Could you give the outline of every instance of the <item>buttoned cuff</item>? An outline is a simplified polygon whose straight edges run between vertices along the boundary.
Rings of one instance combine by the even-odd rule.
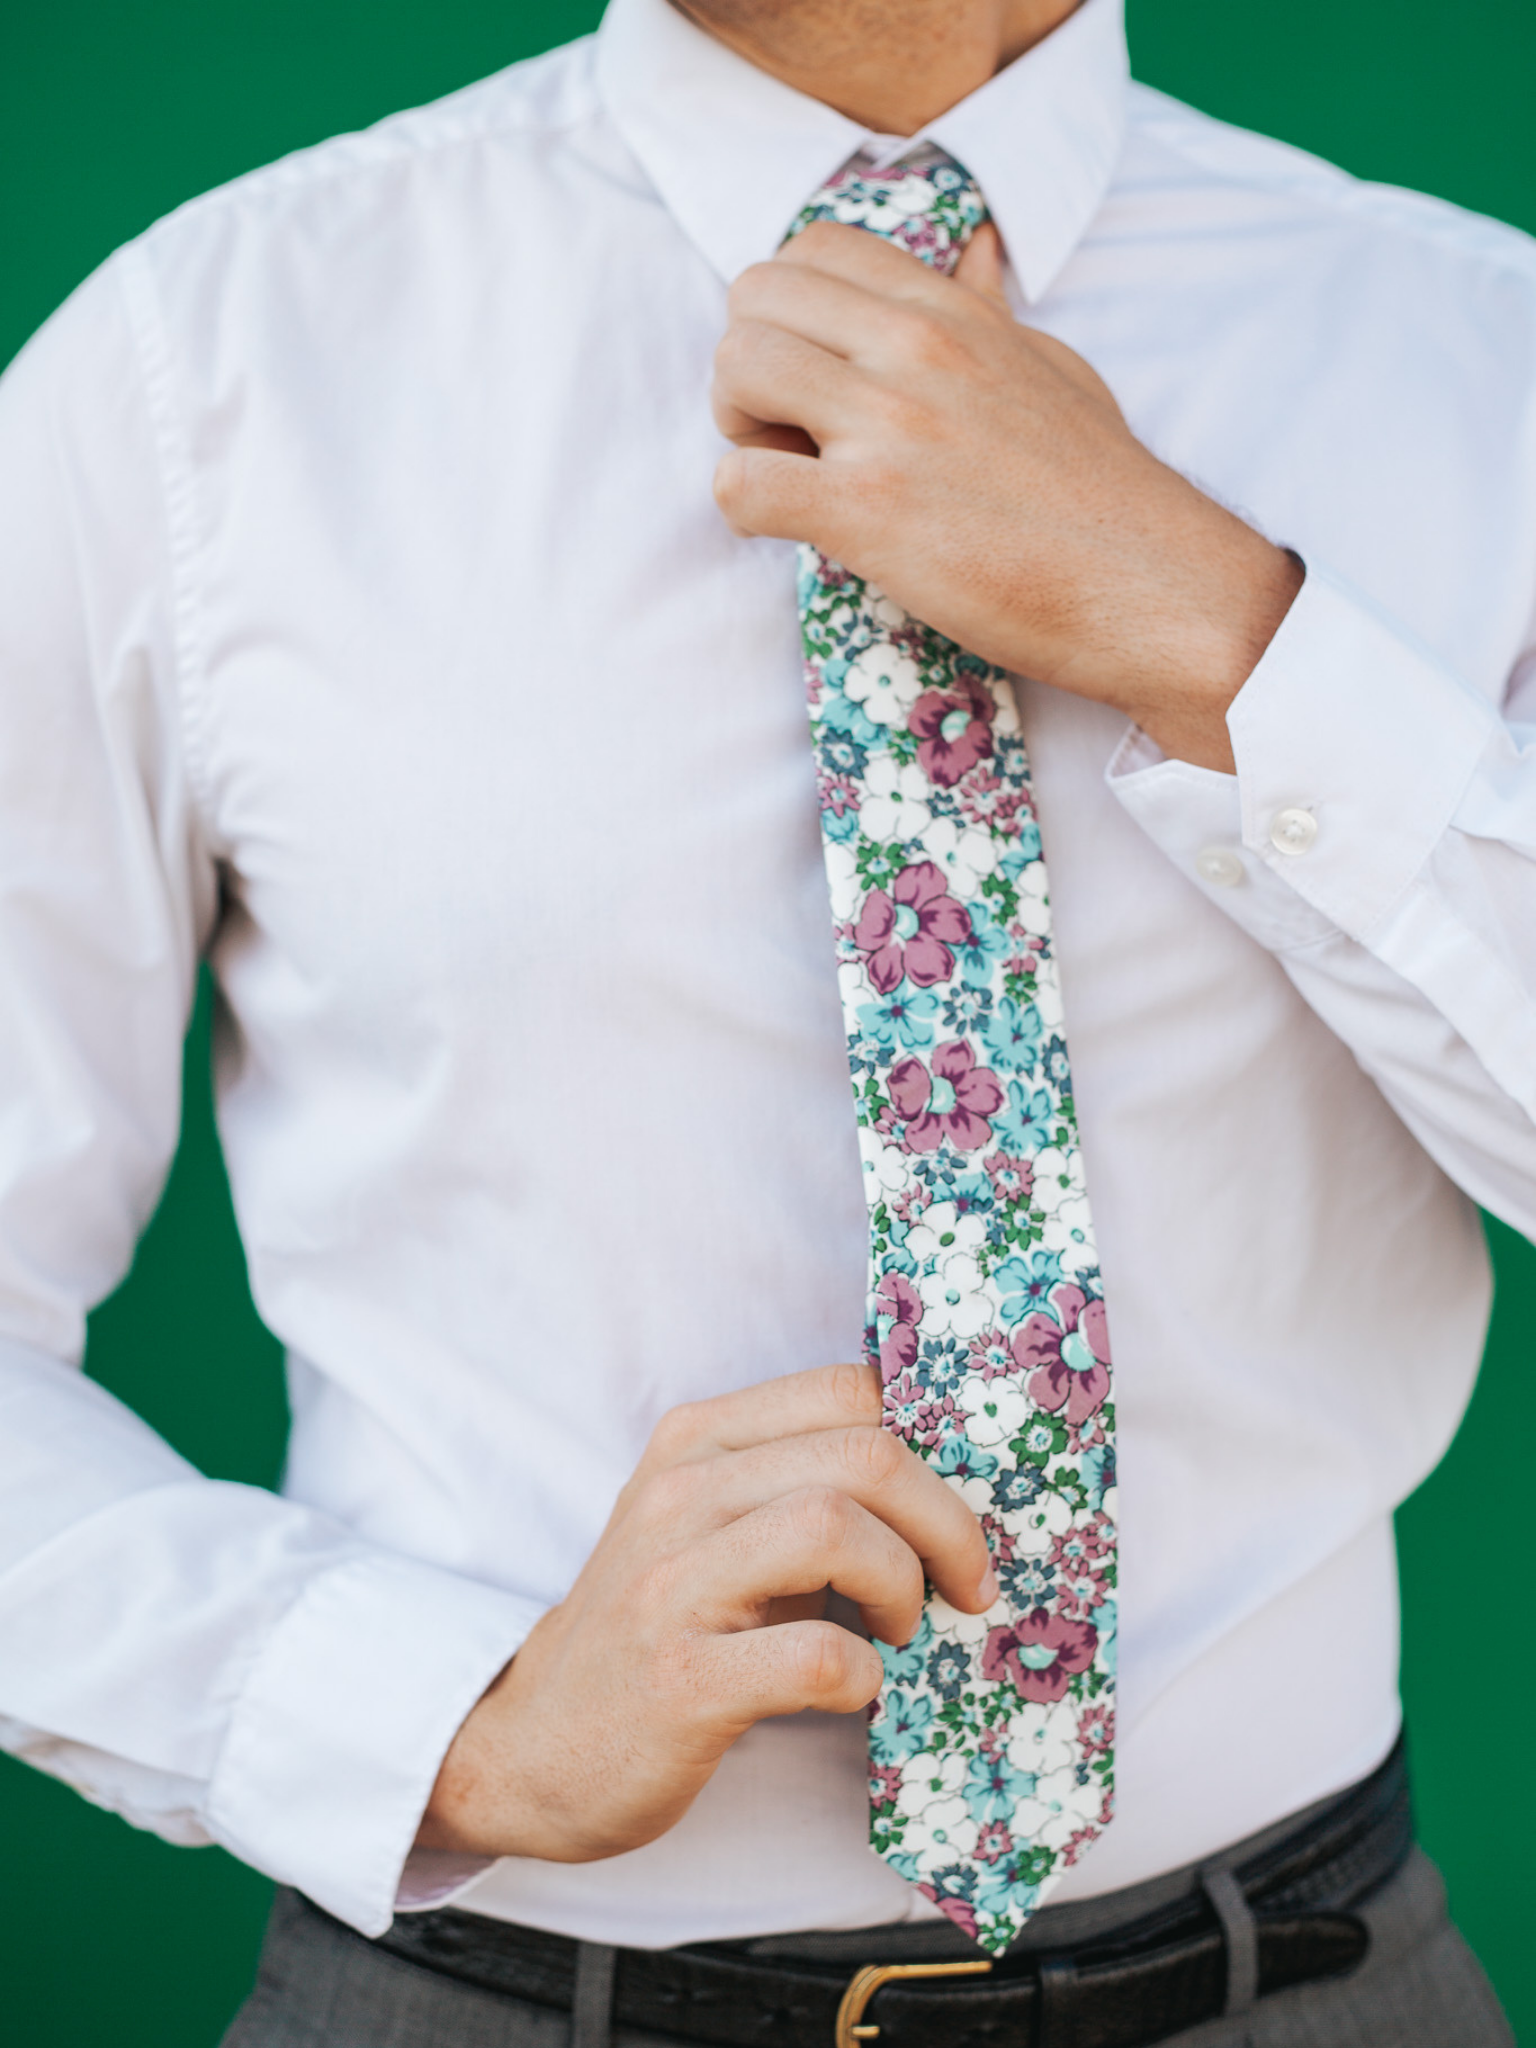
[[[1360,594],[1309,564],[1305,582],[1280,629],[1227,713],[1237,772],[1234,777],[1165,758],[1146,735],[1132,728],[1108,765],[1107,783],[1127,811],[1211,899],[1270,950],[1283,951],[1340,931],[1366,944],[1420,871],[1448,826],[1482,756],[1501,730],[1497,711]]]
[[[209,1794],[209,1833],[233,1854],[305,1894],[330,1913],[370,1937],[388,1930],[404,1867],[444,1754],[466,1715],[545,1611],[526,1599],[396,1554],[382,1551],[352,1557],[315,1577],[269,1636],[235,1705]]]

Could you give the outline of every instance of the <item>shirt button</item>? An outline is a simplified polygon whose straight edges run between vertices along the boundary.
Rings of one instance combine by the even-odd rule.
[[[1203,849],[1196,858],[1195,866],[1202,879],[1213,885],[1230,888],[1239,885],[1245,878],[1245,869],[1240,856],[1229,847],[1211,846]]]
[[[1315,840],[1318,830],[1317,820],[1311,811],[1302,807],[1288,807],[1278,812],[1272,821],[1270,835],[1273,846],[1283,854],[1296,855],[1307,851]]]

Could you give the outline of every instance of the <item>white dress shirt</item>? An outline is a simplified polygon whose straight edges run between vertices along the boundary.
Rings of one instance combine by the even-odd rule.
[[[792,548],[732,537],[713,508],[708,377],[731,275],[772,252],[798,206],[865,138],[858,126],[748,67],[657,0],[615,0],[598,36],[196,200],[111,260],[46,327],[0,385],[0,1724],[13,1750],[172,1841],[217,1841],[367,1932],[434,1898],[600,1940],[647,1943],[894,1920],[931,1909],[865,1847],[862,1719],[808,1716],[759,1725],[664,1840],[596,1865],[406,1859],[440,1756],[475,1698],[578,1571],[659,1413],[676,1402],[861,1352],[866,1236],[798,656]],[[980,180],[1005,238],[1019,313],[1083,352],[1153,449],[1306,558],[1306,588],[1234,708],[1235,779],[1165,759],[1112,711],[1021,683],[1050,872],[1081,1123],[1118,1361],[1123,1575],[1118,1819],[1056,1896],[1106,1891],[1208,1852],[1367,1772],[1396,1733],[1393,1513],[1454,1432],[1478,1359],[1489,1285],[1474,1202],[1536,1225],[1536,776],[1521,701],[1536,692],[1536,252],[1515,232],[1341,173],[1128,84],[1117,0],[1095,0],[930,130]],[[219,1117],[258,1307],[289,1349],[294,1431],[282,1495],[205,1480],[78,1369],[85,1311],[122,1276],[175,1147],[180,1043],[200,953],[220,987]]]

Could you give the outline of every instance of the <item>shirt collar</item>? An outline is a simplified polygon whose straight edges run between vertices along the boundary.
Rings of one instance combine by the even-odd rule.
[[[665,0],[610,0],[597,40],[597,84],[609,113],[673,216],[725,280],[772,254],[800,206],[862,145],[889,148],[889,142],[753,66],[693,24]],[[1087,0],[1047,38],[921,132],[957,158],[980,181],[1026,301],[1046,291],[1099,208],[1118,157],[1124,129],[1128,72],[1122,0]]]

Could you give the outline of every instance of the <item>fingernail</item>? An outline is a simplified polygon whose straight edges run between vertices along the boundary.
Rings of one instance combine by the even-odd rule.
[[[989,1564],[979,1582],[976,1596],[981,1609],[989,1608],[997,1599],[1000,1589],[998,1578],[993,1567]]]

